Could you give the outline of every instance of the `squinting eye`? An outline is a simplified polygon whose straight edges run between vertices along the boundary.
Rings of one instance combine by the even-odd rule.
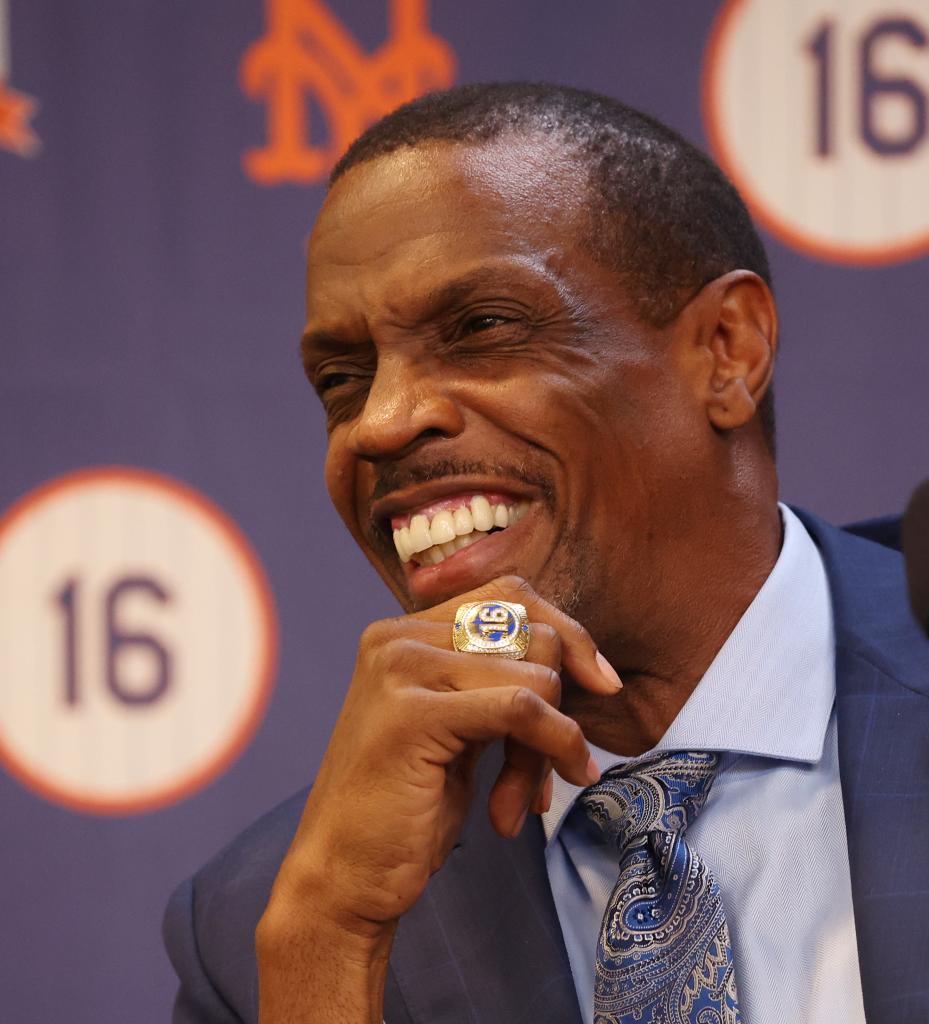
[[[351,379],[351,375],[347,373],[331,373],[321,378],[317,384],[317,390],[322,394],[346,383]]]
[[[507,322],[506,318],[500,316],[490,315],[484,315],[471,318],[464,323],[464,333],[475,333],[486,330]]]

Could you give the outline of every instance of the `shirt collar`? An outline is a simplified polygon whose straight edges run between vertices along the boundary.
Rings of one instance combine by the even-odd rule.
[[[785,532],[781,551],[773,569],[699,683],[660,741],[647,754],[680,750],[732,752],[806,763],[819,762],[835,695],[834,638],[831,603],[825,570],[817,549],[802,523],[785,505],[779,505]],[[547,839],[551,841],[581,790],[555,776],[550,810],[541,816]],[[602,772],[629,759],[592,746],[592,753]]]

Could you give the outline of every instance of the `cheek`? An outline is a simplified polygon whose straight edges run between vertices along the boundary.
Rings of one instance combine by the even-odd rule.
[[[671,450],[691,438],[695,425],[693,396],[679,371],[667,354],[643,353],[641,358],[626,360],[619,366],[613,367],[606,363],[592,391],[595,396],[591,404],[602,413],[602,420],[632,447],[644,450]]]
[[[584,414],[577,416],[573,432],[577,450],[593,460],[593,470],[597,478],[597,498],[623,510],[623,514],[635,518],[639,513],[647,514],[658,494],[677,487],[676,481],[690,479],[701,457],[699,423],[695,422],[689,397],[671,368],[656,361],[629,361],[618,369],[607,365],[589,390],[590,399]]]
[[[355,484],[354,473],[354,462],[343,446],[339,445],[337,437],[334,433],[331,438],[325,462],[325,483],[332,503],[339,515],[351,529],[356,516],[354,505]]]

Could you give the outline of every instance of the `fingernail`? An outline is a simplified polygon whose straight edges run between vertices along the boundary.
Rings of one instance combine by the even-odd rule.
[[[596,661],[599,668],[603,675],[617,691],[623,688],[623,684],[615,670],[601,653],[597,650],[596,657]]]
[[[597,764],[592,755],[591,755],[588,760],[585,770],[585,774],[589,784],[596,783],[601,777],[601,773]]]
[[[518,837],[521,832],[526,820],[528,812],[528,808],[521,813],[512,833],[512,837],[514,838]]]

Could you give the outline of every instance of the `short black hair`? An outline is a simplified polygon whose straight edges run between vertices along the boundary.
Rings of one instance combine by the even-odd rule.
[[[615,268],[643,321],[657,327],[670,323],[706,283],[734,269],[748,269],[772,285],[767,255],[742,198],[717,165],[708,156],[663,123],[612,98],[586,90],[535,82],[495,82],[463,85],[425,95],[402,106],[370,127],[351,145],[332,171],[330,185],[353,167],[403,148],[439,141],[478,145],[509,133],[553,135],[564,142],[567,152],[587,170],[590,189],[590,244],[596,255]],[[758,410],[766,442],[774,455],[775,437],[773,388],[769,389]]]

